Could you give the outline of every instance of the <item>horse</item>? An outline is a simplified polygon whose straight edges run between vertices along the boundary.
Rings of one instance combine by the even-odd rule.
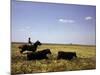
[[[19,49],[21,49],[20,53],[23,53],[25,51],[30,51],[35,52],[36,51],[38,46],[42,45],[40,41],[37,40],[33,45],[29,45],[25,44],[26,45],[19,46]]]
[[[37,60],[48,59],[47,54],[51,54],[51,53],[50,49],[44,49],[44,50],[31,53],[28,53],[27,56],[27,60]]]

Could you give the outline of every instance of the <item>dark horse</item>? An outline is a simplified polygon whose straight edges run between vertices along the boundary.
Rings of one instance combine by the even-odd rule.
[[[23,53],[25,51],[30,51],[35,52],[36,51],[38,46],[42,45],[40,41],[36,41],[33,45],[28,45],[26,44],[19,47],[19,49],[21,49],[20,53]]]

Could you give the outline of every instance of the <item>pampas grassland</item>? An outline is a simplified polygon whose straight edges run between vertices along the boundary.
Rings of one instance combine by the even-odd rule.
[[[27,59],[26,55],[27,56],[26,54],[20,54],[20,51],[18,47],[23,44],[13,43],[12,42],[11,51],[11,73],[14,74],[21,74],[34,73],[47,72],[51,72],[66,71],[71,71],[82,70],[86,70],[95,69],[96,67],[96,47],[91,45],[92,46],[86,45],[77,45],[71,44],[67,45],[67,44],[62,45],[58,44],[60,45],[56,44],[44,44],[37,48],[39,49],[36,51],[42,50],[48,48],[51,50],[52,54],[53,55],[48,55],[49,59],[37,60],[28,61],[25,59]],[[77,56],[77,58],[73,59],[69,61],[70,60],[62,60],[64,59],[57,60],[57,55],[58,51],[64,51],[68,52],[66,51],[70,52],[68,51],[72,52],[76,52]]]

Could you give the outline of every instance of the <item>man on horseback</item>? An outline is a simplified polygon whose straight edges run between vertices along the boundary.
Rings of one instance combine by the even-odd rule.
[[[37,50],[38,46],[42,45],[40,41],[38,39],[34,44],[31,42],[31,38],[29,36],[28,40],[28,44],[25,44],[21,46],[19,46],[19,50],[20,49],[22,50],[19,52],[23,53],[25,51],[30,51],[35,52]]]

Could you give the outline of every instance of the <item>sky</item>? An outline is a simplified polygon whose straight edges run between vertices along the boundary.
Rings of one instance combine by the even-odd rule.
[[[43,43],[52,43],[67,44],[71,43],[76,44],[95,45],[96,39],[96,8],[95,6],[83,5],[64,4],[51,3],[35,2],[28,2],[18,1],[12,0],[11,7],[11,37],[12,42],[26,42],[28,41],[28,37],[31,37],[31,41],[34,42],[38,40],[39,40]]]

